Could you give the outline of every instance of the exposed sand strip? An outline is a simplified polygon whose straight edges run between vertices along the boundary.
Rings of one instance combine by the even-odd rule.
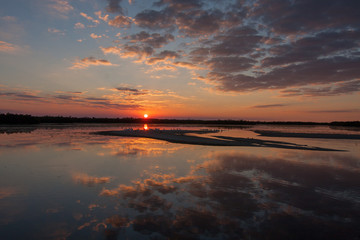
[[[304,138],[315,138],[334,139],[360,139],[360,135],[358,134],[336,134],[316,133],[302,133],[282,132],[278,131],[258,130],[254,130],[253,132],[260,134],[260,136],[275,137],[285,137]]]
[[[145,130],[141,130],[125,129],[127,130],[115,131],[109,131],[95,132],[95,134],[114,136],[133,137],[141,137],[162,140],[174,143],[190,144],[195,145],[222,146],[235,146],[258,147],[270,147],[274,148],[295,149],[306,150],[329,151],[341,151],[343,150],[330,149],[317,147],[313,147],[305,145],[301,145],[287,142],[275,141],[271,141],[258,139],[220,136],[212,136],[212,138],[189,135],[185,134],[196,134],[215,133],[219,131],[215,130],[161,130],[155,129]]]

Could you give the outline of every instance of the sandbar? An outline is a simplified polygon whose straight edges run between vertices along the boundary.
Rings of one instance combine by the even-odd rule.
[[[278,131],[260,130],[254,130],[252,131],[261,135],[259,136],[274,137],[285,137],[304,138],[314,138],[333,139],[360,139],[360,135],[358,134],[344,134],[324,133],[305,133],[285,132]]]
[[[259,139],[249,138],[234,137],[220,136],[214,136],[208,137],[189,135],[187,134],[203,134],[216,133],[220,131],[216,130],[162,130],[156,129],[142,130],[124,129],[126,130],[112,131],[107,131],[95,132],[94,134],[106,135],[110,136],[133,137],[139,137],[148,138],[167,141],[167,142],[176,143],[197,145],[216,146],[233,146],[256,147],[269,147],[276,148],[293,149],[304,150],[327,151],[344,151],[342,150],[331,149],[325,148],[315,147],[286,142],[278,141],[272,141]]]

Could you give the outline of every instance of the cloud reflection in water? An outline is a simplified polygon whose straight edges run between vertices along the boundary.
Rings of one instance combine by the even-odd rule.
[[[137,210],[128,220],[134,230],[144,235],[153,236],[158,233],[159,239],[290,239],[315,239],[332,238],[355,239],[360,232],[357,227],[360,222],[360,215],[359,206],[360,194],[358,186],[360,179],[359,168],[347,168],[302,162],[295,159],[273,158],[268,158],[236,152],[226,153],[219,152],[212,155],[210,160],[196,166],[195,171],[186,177],[164,176],[156,174],[145,179],[136,181],[131,185],[121,185],[116,189],[111,190],[103,189],[101,194],[105,196],[116,196],[124,208],[129,208]],[[326,158],[326,154],[318,153],[318,158]],[[331,159],[336,159],[336,155],[332,155]],[[105,194],[109,191],[113,194]]]

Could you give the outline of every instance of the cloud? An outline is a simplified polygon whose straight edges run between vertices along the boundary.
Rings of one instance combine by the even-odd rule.
[[[176,61],[178,62],[173,62],[172,64],[179,67],[190,69],[202,69],[202,68],[192,63],[181,61]]]
[[[100,23],[99,21],[90,16],[89,16],[85,13],[81,12],[80,15],[86,19],[96,24],[96,25]]]
[[[115,27],[119,28],[126,27],[130,27],[130,26],[133,21],[131,17],[130,17],[119,15],[120,16],[116,16],[114,19],[110,19],[108,22],[109,25]]]
[[[332,96],[342,95],[349,94],[360,91],[360,80],[352,80],[354,81],[349,81],[337,83],[330,86],[320,86],[306,87],[294,89],[286,89],[281,91],[283,97],[301,96],[306,97]]]
[[[123,9],[120,5],[120,4],[122,0],[107,0],[108,4],[108,6],[106,8],[107,11],[111,13],[117,13],[115,12],[122,14],[123,14]]]
[[[249,10],[252,17],[261,18],[263,23],[267,25],[273,31],[280,34],[294,34],[298,33],[319,31],[330,28],[337,29],[344,27],[359,27],[358,16],[356,9],[360,7],[360,3],[355,0],[349,0],[343,1],[331,0],[327,1],[323,0],[317,1],[306,0],[298,2],[296,1],[282,1],[274,2],[270,0],[258,0]]]
[[[85,27],[85,25],[79,22],[74,25],[74,29],[84,29]]]
[[[181,57],[178,53],[174,51],[164,50],[158,54],[154,55],[154,57],[149,58],[146,62],[146,63],[151,65],[154,64],[161,62],[163,62],[169,59],[176,59]]]
[[[111,19],[107,15],[103,16],[100,10],[94,14],[113,27],[131,27],[133,22],[140,31],[134,34],[124,32],[115,42],[116,46],[100,47],[104,54],[115,54],[123,58],[137,58],[139,62],[154,66],[153,70],[169,68],[173,70],[180,67],[190,69],[194,75],[220,92],[242,92],[279,89],[282,95],[295,96],[301,91],[308,95],[315,85],[324,84],[335,85],[353,81],[354,89],[359,89],[354,82],[360,77],[360,71],[358,65],[360,61],[360,25],[356,10],[360,3],[354,0],[340,2],[336,0],[322,0],[315,2],[311,0],[298,1],[284,0],[286,1],[255,0],[252,5],[245,1],[224,1],[208,2],[197,0],[159,0],[149,7],[132,9],[131,17],[126,15],[120,0],[108,0],[107,12],[120,14]],[[351,90],[331,86],[331,90],[325,88],[316,92],[321,96],[328,94],[337,95],[345,94]],[[179,43],[176,47],[171,42]],[[170,44],[171,50],[166,48]]]
[[[357,50],[359,45],[360,31],[354,31],[344,30],[346,31],[332,32],[322,32],[310,37],[304,37],[294,42],[288,43],[289,44],[276,45],[270,49],[271,57],[267,57],[262,60],[262,66],[267,67],[271,66],[275,66],[294,63],[299,62],[309,61],[315,59],[325,56],[335,54],[342,51]]]
[[[256,61],[252,59],[244,57],[234,57],[228,56],[230,57],[216,57],[212,58],[206,62],[206,64],[209,68],[211,71],[222,72],[229,72],[234,73],[242,71],[248,69],[252,67]]]
[[[48,102],[47,99],[41,96],[38,96],[37,93],[28,91],[0,91],[0,97],[4,97],[10,99],[12,99],[20,101],[25,101],[42,102]]]
[[[101,11],[97,11],[96,13],[95,11],[95,14],[97,17],[105,22],[108,22],[109,15],[105,14],[107,15],[102,16],[102,12]]]
[[[284,104],[268,104],[264,105],[258,105],[251,107],[254,108],[268,108],[283,107],[287,105]]]
[[[138,13],[135,17],[135,24],[139,26],[140,27],[150,29],[152,30],[169,29],[173,28],[175,23],[175,19],[170,11],[164,11],[146,10],[142,11],[144,12]]]
[[[102,37],[101,35],[97,35],[93,33],[92,34],[91,32],[90,37],[94,39],[98,39]]]
[[[144,31],[140,31],[142,32],[136,34],[130,35],[124,38],[130,40],[129,42],[135,43],[140,42],[144,43],[154,48],[160,48],[164,46],[175,39],[173,35],[171,34],[166,34],[162,35],[158,33],[156,33],[150,34]]]
[[[18,53],[22,51],[22,48],[20,46],[10,43],[4,41],[0,41],[0,52],[8,53],[10,54],[14,54]]]
[[[100,48],[104,54],[110,54],[121,55],[121,49],[117,47],[100,47]]]
[[[140,60],[145,59],[145,58],[150,56],[154,53],[154,49],[153,48],[149,46],[139,45],[130,45],[124,44],[121,48],[117,47],[109,47],[103,48],[105,47],[100,47],[104,54],[115,54],[122,58],[136,58]]]
[[[69,4],[69,1],[65,0],[50,0],[50,2],[48,5],[49,8],[51,13],[62,18],[68,18],[67,14],[71,11],[75,9]]]
[[[97,59],[93,57],[86,57],[88,58],[84,58],[73,63],[73,66],[69,69],[85,69],[91,66],[116,66],[116,64],[113,64],[107,60],[101,59]]]
[[[48,32],[51,33],[61,35],[65,35],[65,32],[55,28],[48,28]]]
[[[116,90],[121,91],[125,91],[138,93],[140,91],[138,89],[125,87],[117,87]]]

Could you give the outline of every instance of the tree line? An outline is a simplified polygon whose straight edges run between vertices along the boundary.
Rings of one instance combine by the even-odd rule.
[[[234,120],[209,120],[187,119],[159,119],[127,118],[97,118],[93,117],[51,116],[34,116],[25,114],[0,113],[0,124],[7,125],[33,124],[50,123],[56,124],[77,123],[137,123],[160,124],[195,124],[228,125],[254,125],[261,124],[284,125],[328,125],[333,126],[360,127],[360,121],[332,122],[328,123],[324,122],[310,122],[288,121],[274,121],[270,122],[260,121]]]

